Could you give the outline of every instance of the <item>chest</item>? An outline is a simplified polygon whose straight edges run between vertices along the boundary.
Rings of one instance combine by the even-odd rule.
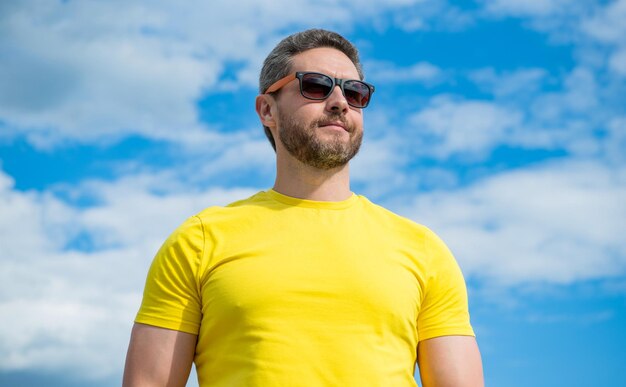
[[[364,324],[375,329],[400,325],[415,325],[422,293],[419,251],[411,251],[404,243],[367,230],[344,230],[327,227],[299,230],[295,227],[290,230],[284,230],[280,236],[254,233],[239,233],[237,238],[217,249],[213,264],[204,277],[202,283],[203,312],[205,316],[218,316],[222,323],[237,325],[255,324],[259,321],[275,320],[337,327],[337,329],[352,329]]]

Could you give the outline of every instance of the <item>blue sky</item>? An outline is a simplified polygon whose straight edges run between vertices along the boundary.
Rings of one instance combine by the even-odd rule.
[[[378,88],[367,111],[363,149],[352,164],[353,190],[436,231],[454,251],[468,282],[472,320],[483,356],[488,386],[626,385],[626,180],[626,1],[526,0],[462,1],[403,0],[354,2],[280,0],[264,3],[247,0],[237,2],[93,1],[38,1],[2,2],[0,15],[0,386],[113,386],[119,384],[130,328],[139,304],[146,270],[159,244],[183,219],[210,205],[223,204],[272,186],[274,158],[253,110],[258,72],[264,57],[285,34],[316,26],[340,32],[359,46],[367,80]]]

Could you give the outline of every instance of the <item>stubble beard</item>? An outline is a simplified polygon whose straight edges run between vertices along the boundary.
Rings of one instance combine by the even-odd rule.
[[[295,158],[306,165],[319,169],[328,170],[344,166],[358,153],[362,142],[362,130],[357,131],[354,125],[349,125],[343,115],[328,116],[311,122],[308,126],[296,120],[292,117],[288,117],[279,112],[279,118],[282,125],[279,135],[281,141],[287,151]],[[320,127],[333,121],[341,121],[349,134],[349,138],[347,142],[342,138],[341,133],[332,134],[332,139],[321,139],[317,131]]]

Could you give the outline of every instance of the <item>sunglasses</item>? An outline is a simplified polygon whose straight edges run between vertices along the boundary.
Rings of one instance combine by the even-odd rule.
[[[375,89],[373,85],[367,83],[359,80],[334,78],[321,73],[311,72],[296,72],[295,74],[291,74],[279,80],[273,84],[266,90],[265,94],[276,92],[290,82],[297,78],[300,85],[300,92],[303,97],[313,100],[323,100],[329,97],[337,84],[342,91],[343,95],[350,106],[357,108],[365,108],[370,102],[371,96]]]

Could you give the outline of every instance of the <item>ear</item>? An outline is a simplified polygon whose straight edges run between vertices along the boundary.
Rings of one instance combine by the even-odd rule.
[[[263,125],[273,129],[276,125],[276,121],[274,116],[275,112],[273,108],[275,105],[275,101],[272,96],[265,94],[261,94],[256,97],[256,111]]]

